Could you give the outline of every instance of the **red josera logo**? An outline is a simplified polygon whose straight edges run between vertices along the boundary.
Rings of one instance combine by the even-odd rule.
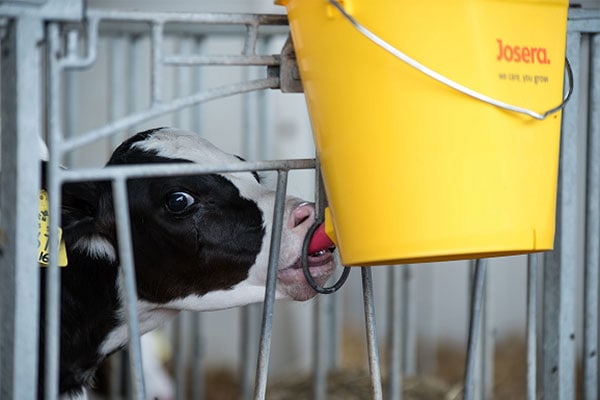
[[[498,53],[496,58],[498,61],[502,61],[518,63],[545,64],[550,64],[550,59],[548,58],[547,49],[543,47],[536,47],[520,45],[515,45],[505,44],[502,39],[496,39],[498,46]]]

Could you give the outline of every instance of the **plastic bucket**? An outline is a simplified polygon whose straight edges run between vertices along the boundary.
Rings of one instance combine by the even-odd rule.
[[[344,265],[367,265],[422,262],[498,256],[546,250],[553,248],[561,111],[525,115],[519,108],[546,111],[562,103],[568,1],[552,0],[477,0],[433,0],[426,2],[367,0],[343,0],[340,9],[326,0],[280,0],[286,7],[330,208],[329,226],[333,228]],[[482,97],[459,91],[404,62],[384,45],[398,49],[433,72]],[[489,98],[505,105],[518,105],[516,113],[489,103]],[[362,29],[374,34],[386,43],[374,43]]]

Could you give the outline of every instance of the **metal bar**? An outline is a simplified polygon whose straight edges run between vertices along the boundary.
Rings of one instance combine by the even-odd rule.
[[[335,293],[328,296],[330,299],[328,307],[329,309],[328,313],[330,314],[328,330],[329,340],[330,345],[328,350],[329,356],[328,364],[330,371],[339,369],[341,362],[341,341],[342,343],[341,326],[342,315],[343,309],[342,298],[339,294]],[[336,257],[336,268],[343,268],[339,259],[339,257]]]
[[[82,57],[77,53],[78,45],[77,45],[79,33],[74,30],[68,33],[68,40],[67,53],[64,58],[60,59],[59,64],[62,69],[72,68],[73,69],[80,69],[89,67],[97,60],[98,34],[98,29],[99,19],[88,14],[86,19],[87,29],[86,55]]]
[[[64,96],[67,100],[63,106],[64,124],[64,133],[66,137],[72,137],[76,131],[79,124],[80,109],[80,99],[78,89],[78,80],[74,73],[70,72],[64,73]],[[74,154],[70,152],[64,159],[66,167],[72,167],[74,164]]]
[[[261,332],[261,336],[257,366],[257,371],[254,395],[254,400],[260,400],[265,399],[266,391],[268,367],[271,345],[272,328],[276,283],[276,278],[280,249],[280,243],[283,224],[288,173],[288,171],[279,171],[278,172],[277,188],[275,201],[273,222],[270,247],[268,268]]]
[[[126,57],[128,61],[127,66],[127,75],[130,79],[127,79],[126,106],[127,114],[131,114],[140,109],[139,102],[140,104],[139,94],[141,90],[140,80],[138,77],[141,66],[142,54],[142,41],[140,35],[132,35],[128,37],[129,48]],[[137,125],[133,124],[126,127],[130,130],[135,131]]]
[[[204,343],[202,333],[202,320],[200,312],[191,312],[192,336],[192,379],[194,383],[192,387],[191,399],[196,400],[202,400],[206,397],[204,394],[205,390],[204,357]]]
[[[34,244],[37,238],[37,226],[36,213],[32,211],[37,209],[39,200],[40,170],[37,162],[32,162],[31,145],[39,140],[39,135],[42,130],[41,93],[41,57],[38,44],[43,37],[43,25],[40,19],[24,16],[8,21],[2,44],[1,70],[2,78],[1,139],[0,223],[0,302],[1,306],[0,347],[0,398],[34,399],[37,395],[38,346],[39,306],[39,268]]]
[[[483,308],[486,276],[486,259],[477,259],[473,279],[471,294],[471,303],[470,316],[469,333],[467,351],[467,355],[464,378],[464,400],[471,400],[475,398],[475,390],[476,384],[475,380],[478,342],[478,337],[481,332],[480,328],[481,324]]]
[[[313,309],[314,325],[313,336],[313,399],[318,400],[323,400],[327,398],[327,390],[328,386],[327,379],[329,373],[331,369],[337,366],[339,330],[337,324],[335,296],[319,296],[314,308]],[[326,204],[326,199],[323,186],[321,181],[320,168],[317,168],[316,179],[316,216],[317,220],[322,220],[324,211]]]
[[[599,340],[598,329],[600,322],[598,315],[599,297],[600,273],[600,75],[600,34],[596,34],[591,37],[590,61],[589,88],[589,95],[587,153],[587,178],[585,264],[584,291],[585,295],[584,310],[584,335],[583,390],[584,400],[598,399],[600,395],[598,384],[598,348]]]
[[[53,55],[57,52],[59,45],[59,26],[55,24],[49,24],[48,31],[49,46],[47,52],[48,56],[47,93],[47,104],[48,138],[50,155],[47,167],[47,186],[49,198],[49,249],[59,249],[58,233],[61,208],[60,163],[61,155],[58,150],[61,137],[61,128],[60,121],[61,109],[60,105],[61,71]],[[44,372],[44,380],[45,400],[57,400],[59,388],[60,330],[60,271],[58,265],[58,251],[51,251],[49,263],[46,269],[45,327],[45,362],[42,368]]]
[[[152,106],[160,104],[162,101],[162,78],[163,74],[162,70],[163,54],[163,24],[159,23],[153,23],[152,28],[151,55],[152,62],[151,67],[151,104]]]
[[[414,272],[411,265],[400,267],[402,270],[402,334],[403,342],[402,346],[403,350],[403,371],[406,376],[414,376],[417,372],[416,364],[417,356],[416,352],[417,348],[417,305],[415,300],[414,285]]]
[[[242,309],[241,320],[242,325],[241,340],[241,351],[242,357],[240,365],[241,390],[242,400],[251,399],[253,394],[253,377],[256,377],[257,344],[260,340],[259,336],[260,332],[256,323],[260,318],[261,307],[257,304],[253,304],[247,306]],[[258,159],[257,148],[257,137],[258,133],[257,118],[257,102],[256,93],[251,92],[244,95],[242,101],[242,110],[245,130],[243,140],[243,148],[247,159],[254,160]],[[243,70],[243,79],[246,80],[256,77],[248,68]]]
[[[280,55],[262,55],[250,54],[248,55],[170,55],[164,57],[164,65],[183,66],[274,66],[280,64]]]
[[[244,149],[246,152],[246,157],[251,160],[255,160],[259,158],[258,150],[259,122],[259,117],[258,92],[248,92],[243,97],[243,117],[245,130],[243,139]],[[258,78],[258,71],[253,68],[244,68],[243,73],[245,82]]]
[[[327,389],[328,355],[327,351],[329,343],[328,337],[327,314],[326,309],[330,296],[319,296],[313,309],[314,324],[313,345],[313,394],[312,398],[315,400],[325,400],[327,397]]]
[[[192,325],[192,350],[193,354],[192,363],[192,375],[194,384],[192,388],[192,399],[197,400],[203,400],[205,396],[206,378],[205,380],[204,362],[205,354],[204,350],[203,323],[202,313],[194,312],[191,319]],[[190,113],[190,119],[189,124],[192,130],[199,133],[203,130],[201,129],[203,117],[201,107],[195,107],[197,108]],[[200,69],[196,68],[191,71],[191,91],[201,91],[201,74]],[[189,39],[191,48],[189,53],[201,53],[203,38],[195,36]]]
[[[259,111],[259,136],[258,140],[259,146],[258,155],[259,153],[259,159],[270,159],[274,158],[274,154],[273,147],[275,142],[273,132],[273,113],[272,96],[269,96],[267,91],[259,91],[258,93]],[[258,42],[258,47],[259,51],[264,52],[269,51],[273,37],[271,35],[267,36],[262,36]]]
[[[484,399],[493,399],[494,377],[494,362],[495,336],[493,324],[493,298],[490,294],[493,287],[491,283],[486,283],[486,287],[484,291],[481,330],[481,351],[479,354],[479,364],[481,368],[480,377],[480,393],[479,398]]]
[[[202,132],[203,118],[202,107],[199,105],[192,109],[191,116],[191,122],[190,124],[193,131],[200,133]],[[202,92],[202,74],[200,68],[194,68],[192,74],[192,92]],[[205,40],[203,36],[195,36],[193,40],[194,41],[193,52],[195,54],[201,54],[204,49],[204,44]]]
[[[255,171],[269,171],[279,170],[284,171],[295,169],[314,169],[315,165],[315,159],[296,159],[294,160],[280,160],[245,162],[232,162],[227,164],[206,166],[190,163],[175,163],[158,165],[140,165],[112,166],[100,169],[84,168],[77,170],[66,170],[62,172],[63,181],[84,181],[107,180],[118,178],[137,178],[150,177],[159,175],[164,176],[170,176],[219,173],[229,173]]]
[[[246,25],[246,32],[243,50],[243,55],[254,55],[255,53],[256,46],[258,34],[258,28],[259,24],[252,24]]]
[[[175,395],[177,400],[182,400],[190,397],[187,390],[188,386],[186,376],[186,367],[188,359],[184,344],[186,333],[185,323],[188,313],[182,313],[175,319],[174,330],[174,341],[175,349],[174,354]],[[173,92],[176,97],[184,96],[189,90],[190,84],[189,77],[185,74],[190,71],[184,71],[180,68],[173,69]],[[191,43],[186,37],[182,37],[177,41],[178,51],[185,53],[191,53]],[[183,111],[174,113],[173,118],[174,126],[182,128],[184,119]],[[197,383],[197,381],[195,377],[191,380],[194,387]],[[154,41],[152,45],[157,45]],[[158,46],[162,47],[162,44]]]
[[[111,122],[124,114],[127,110],[126,96],[123,96],[123,91],[127,86],[127,82],[135,80],[135,75],[128,75],[122,62],[127,59],[127,40],[123,35],[109,39],[109,60],[108,79],[109,83],[108,102],[108,118]],[[114,134],[111,138],[108,151],[110,155],[113,149],[119,145],[124,138],[124,134]]]
[[[173,92],[176,97],[180,97],[189,94],[191,86],[190,70],[185,71],[181,68],[173,68]],[[189,37],[182,37],[177,41],[176,46],[178,46],[178,51],[186,54],[192,53],[193,49],[193,43]],[[183,109],[173,114],[173,123],[175,127],[184,128],[184,114]]]
[[[288,25],[287,16],[282,14],[261,14],[239,13],[179,13],[159,12],[127,11],[112,9],[100,9],[88,8],[86,15],[89,19],[114,20],[148,22],[153,22],[163,24],[170,22],[182,22],[203,24],[238,25]]]
[[[185,326],[185,319],[186,313],[180,313],[174,322],[174,328],[173,332],[174,340],[174,362],[175,366],[174,370],[175,380],[175,396],[176,400],[183,400],[189,398],[187,394],[187,380],[185,375],[186,357],[184,346],[184,341],[187,334]]]
[[[388,310],[388,333],[387,331],[389,353],[388,351],[388,398],[391,400],[402,400],[402,383],[403,371],[402,354],[403,356],[402,345],[403,317],[402,312],[403,308],[402,295],[402,282],[403,270],[398,266],[390,266],[388,269],[388,300],[387,304]]]
[[[375,312],[374,297],[371,267],[362,267],[361,272],[363,291],[363,299],[365,318],[369,364],[372,391],[374,400],[379,400],[383,399],[382,390],[381,374],[379,362],[379,354],[377,340]]]
[[[63,142],[62,149],[63,152],[71,151],[111,135],[119,131],[141,123],[156,117],[176,111],[180,109],[200,103],[238,94],[264,89],[278,87],[279,83],[279,77],[268,77],[268,78],[234,84],[219,86],[206,91],[152,106],[148,109],[143,111],[134,113],[97,129],[88,132]]]
[[[526,362],[527,366],[526,379],[527,380],[526,389],[527,400],[537,400],[537,274],[539,258],[539,254],[528,254],[527,279],[527,306],[526,317],[527,333],[526,337],[527,349],[527,353]]]
[[[117,223],[117,231],[119,254],[121,264],[119,270],[120,283],[123,294],[128,324],[129,342],[129,357],[132,381],[133,381],[133,396],[137,399],[145,399],[145,390],[142,361],[139,324],[137,312],[137,293],[131,237],[131,230],[128,209],[128,200],[126,182],[124,178],[117,178],[112,183],[114,200],[115,216]]]
[[[577,216],[577,206],[576,202],[578,155],[577,147],[579,98],[574,95],[563,111],[558,184],[556,234],[553,252],[547,253],[544,271],[544,300],[543,348],[542,395],[545,400],[565,400],[575,398],[575,330],[576,266],[573,264],[577,254],[577,228],[575,223]],[[567,36],[567,55],[577,80],[580,73],[580,34],[569,32]]]
[[[240,345],[241,349],[240,369],[239,373],[240,379],[240,389],[241,393],[240,398],[243,400],[251,399],[253,394],[253,379],[256,375],[256,361],[258,357],[257,345],[260,340],[259,336],[260,332],[257,322],[261,317],[261,304],[251,304],[244,307],[241,311],[241,320]]]

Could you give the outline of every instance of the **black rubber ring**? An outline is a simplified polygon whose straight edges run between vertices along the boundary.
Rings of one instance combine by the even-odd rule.
[[[304,239],[301,258],[303,273],[309,285],[317,292],[321,294],[331,294],[336,292],[343,286],[349,275],[351,267],[344,267],[344,271],[336,283],[329,287],[323,287],[319,286],[310,273],[308,265],[308,248],[311,240],[315,232],[322,222],[316,221],[309,229]]]

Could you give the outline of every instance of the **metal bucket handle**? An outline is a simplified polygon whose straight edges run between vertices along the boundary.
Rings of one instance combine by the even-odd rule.
[[[499,100],[492,98],[460,84],[434,71],[410,57],[387,42],[366,28],[345,11],[341,4],[336,0],[328,0],[330,4],[338,10],[344,17],[349,22],[362,34],[377,45],[402,61],[433,79],[459,92],[502,109],[526,115],[539,120],[543,120],[548,116],[564,108],[570,97],[573,91],[573,73],[569,61],[565,57],[565,68],[567,73],[569,85],[568,91],[559,105],[544,112],[540,113],[521,107],[509,104]]]

